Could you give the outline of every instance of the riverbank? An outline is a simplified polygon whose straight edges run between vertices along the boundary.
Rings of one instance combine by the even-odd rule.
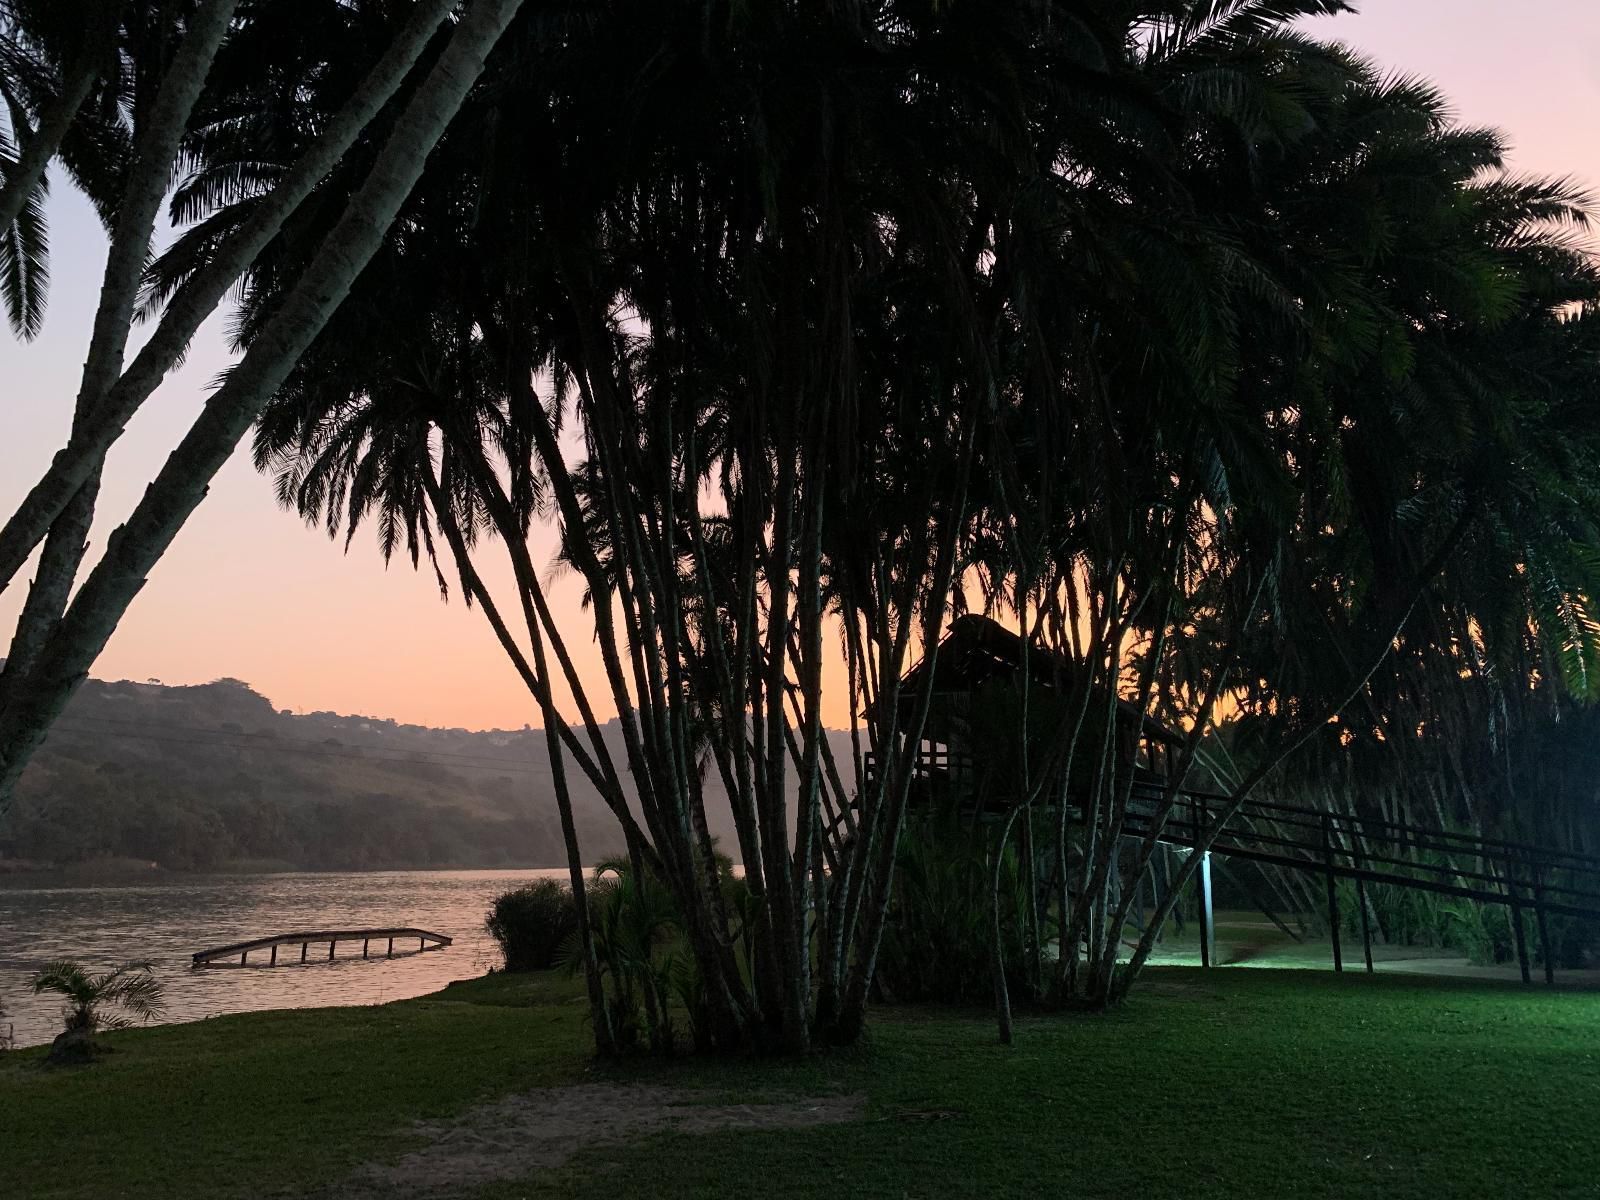
[[[446,863],[438,865],[394,864],[367,867],[359,870],[310,866],[280,859],[245,858],[222,860],[203,869],[171,867],[155,861],[126,858],[106,858],[67,863],[0,859],[0,888],[108,887],[137,886],[167,883],[178,884],[217,878],[290,874],[321,875],[375,875],[407,872],[488,871],[541,872],[566,869],[565,862],[516,864],[485,867],[473,864]]]
[[[87,1070],[42,1071],[39,1050],[0,1055],[0,1194],[43,1200],[97,1197],[424,1196],[503,1200],[516,1196],[699,1196],[747,1190],[758,1167],[764,1194],[805,1196],[1136,1195],[1460,1196],[1593,1194],[1600,1167],[1586,1121],[1600,1103],[1600,996],[1448,980],[1274,970],[1159,968],[1122,1011],[1108,1016],[1023,1016],[1015,1047],[999,1047],[987,1014],[920,1009],[878,1011],[866,1046],[797,1063],[642,1061],[606,1068],[589,1060],[584,1004],[565,976],[488,977],[387,1006],[248,1014],[113,1035],[114,1055]]]
[[[193,1021],[230,1013],[339,1005],[370,1005],[432,994],[452,982],[479,976],[501,959],[483,921],[496,896],[531,879],[566,873],[535,871],[478,871],[470,872],[314,873],[192,877],[133,885],[0,889],[0,1006],[8,1010],[24,1046],[48,1041],[57,1030],[59,1002],[32,994],[31,977],[44,963],[69,958],[99,971],[126,961],[150,962],[167,988],[166,1022]],[[191,965],[195,951],[290,931],[405,926],[434,930],[455,939],[449,949],[390,960],[363,961],[360,942],[339,945],[337,962],[318,957],[314,964],[243,970],[194,970]]]

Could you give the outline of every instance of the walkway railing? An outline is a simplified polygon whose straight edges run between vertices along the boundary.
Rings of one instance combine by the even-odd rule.
[[[1337,880],[1355,881],[1366,956],[1370,970],[1371,936],[1365,890],[1369,884],[1391,885],[1508,907],[1520,970],[1526,982],[1532,973],[1522,914],[1534,912],[1546,979],[1553,982],[1554,958],[1548,920],[1551,915],[1600,920],[1600,857],[1349,813],[1338,813],[1262,800],[1247,800],[1232,813],[1209,846],[1210,853],[1319,874],[1326,880],[1329,924],[1336,969],[1343,969]],[[1161,833],[1161,841],[1193,849],[1233,803],[1225,795],[1184,791]],[[1128,834],[1147,834],[1159,799],[1156,788],[1139,787],[1126,819]]]
[[[414,927],[297,932],[274,935],[200,951],[191,956],[195,967],[222,966],[248,966],[250,953],[268,951],[267,966],[277,966],[280,948],[299,946],[298,962],[306,963],[310,945],[328,944],[327,959],[332,961],[339,943],[362,942],[362,958],[368,958],[372,942],[387,942],[385,957],[395,957],[395,942],[401,942],[401,954],[443,949],[453,944],[451,937]],[[418,944],[415,950],[409,950],[405,944],[415,938]]]
[[[1548,918],[1555,916],[1600,920],[1600,857],[1361,815],[1252,799],[1233,810],[1230,796],[1189,790],[1179,793],[1158,838],[1163,844],[1194,850],[1225,812],[1230,814],[1206,852],[1311,873],[1324,878],[1335,969],[1343,970],[1338,880],[1349,879],[1356,885],[1367,970],[1372,970],[1372,935],[1366,893],[1367,885],[1390,885],[1507,907],[1523,981],[1531,980],[1531,964],[1523,916],[1533,911],[1546,980],[1554,982],[1554,958]],[[916,757],[915,778],[923,794],[975,803],[976,764],[971,756],[932,746]],[[1124,837],[1147,837],[1165,794],[1161,781],[1152,777],[1136,781],[1124,826]],[[1196,873],[1201,893],[1201,960],[1209,966],[1212,955],[1210,861]],[[870,755],[866,767],[870,779],[876,766]]]

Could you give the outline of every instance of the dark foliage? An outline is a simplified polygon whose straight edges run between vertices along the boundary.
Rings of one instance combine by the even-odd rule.
[[[991,858],[998,827],[975,826],[949,811],[911,819],[901,841],[888,920],[878,966],[878,985],[890,1000],[978,1003],[992,999],[994,939],[992,931]],[[1014,846],[1008,848],[1000,871],[1000,901],[1004,961],[1012,990],[1025,989],[1027,895]]]
[[[554,880],[542,879],[499,895],[486,918],[485,926],[503,952],[505,970],[517,972],[549,969],[555,965],[563,945],[577,932],[577,914],[571,889]]]

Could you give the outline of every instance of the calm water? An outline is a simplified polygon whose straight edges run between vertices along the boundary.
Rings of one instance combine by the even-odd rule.
[[[60,1000],[32,996],[27,981],[43,962],[74,957],[96,971],[132,959],[152,962],[167,988],[168,1021],[192,1021],[224,1013],[280,1008],[380,1003],[424,994],[499,965],[499,953],[482,924],[493,896],[539,875],[565,879],[565,870],[525,870],[214,876],[136,886],[0,889],[0,1004],[20,1045],[45,1043],[59,1031]],[[380,956],[362,961],[360,943],[340,944],[336,961],[326,962],[327,947],[311,948],[312,962],[300,966],[297,948],[279,951],[296,962],[271,968],[192,969],[189,957],[198,950],[263,936],[304,930],[416,926],[455,938],[447,949],[387,960]]]

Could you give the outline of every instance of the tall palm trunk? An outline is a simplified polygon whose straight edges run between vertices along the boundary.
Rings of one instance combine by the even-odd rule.
[[[1013,1038],[1013,1023],[1004,952],[1004,934],[1001,910],[1001,886],[1006,848],[1015,822],[1023,810],[1021,806],[1013,806],[1000,831],[993,853],[989,879],[992,951],[991,966],[999,1041],[1005,1045],[1011,1045]]]
[[[154,234],[155,223],[171,178],[171,167],[192,112],[239,0],[206,0],[189,25],[136,140],[133,164],[120,200],[73,418],[73,435],[77,437],[95,424],[106,393],[120,374],[132,324],[138,289]],[[98,491],[99,461],[91,463],[52,521],[30,595],[24,606],[0,682],[0,713],[5,710],[24,684],[50,628],[64,610],[84,554]]]
[[[604,1057],[616,1053],[616,1042],[605,1003],[599,965],[590,922],[582,861],[566,774],[564,753],[557,728],[561,719],[555,708],[549,688],[544,640],[536,620],[529,625],[537,673],[545,682],[540,699],[548,754],[551,765],[553,784],[568,862],[588,991],[597,1048]],[[642,875],[637,885],[644,886]]]
[[[550,693],[543,643],[537,624],[529,622],[536,662],[530,667],[477,571],[447,495],[433,476],[431,464],[424,470],[424,486],[469,598],[477,601],[505,650],[539,703],[568,863],[597,1050],[605,1057],[615,1053],[616,1043],[604,997],[603,985],[595,948],[586,886],[565,768],[562,733],[570,733],[554,707]]]
[[[421,175],[425,162],[483,69],[486,58],[520,7],[521,0],[475,0],[421,87],[408,103],[368,176],[279,309],[171,455],[124,526],[112,535],[107,551],[52,634],[36,666],[0,719],[0,816],[7,809],[20,772],[104,646],[145,579],[207,491],[209,482],[344,298],[356,278],[381,245],[398,211]]]
[[[87,545],[100,485],[99,471],[83,482],[51,526],[38,566],[19,616],[0,676],[0,713],[5,709],[7,701],[34,666],[51,629],[65,609]]]
[[[890,758],[890,787],[882,794],[881,837],[860,902],[863,921],[855,948],[855,960],[842,990],[840,1011],[833,1033],[839,1041],[853,1042],[865,1025],[866,1010],[888,914],[897,848],[911,789],[916,753],[931,709],[941,633],[956,569],[961,530],[967,519],[970,484],[975,453],[977,417],[974,398],[964,391],[951,393],[953,416],[962,425],[961,447],[956,467],[957,478],[935,546],[921,629],[926,676],[917,699],[917,708],[897,754],[892,746],[883,747]],[[899,654],[890,663],[879,662],[879,672],[898,672]],[[901,610],[909,615],[913,605],[905,603]],[[880,693],[886,680],[879,678]]]
[[[95,409],[93,421],[74,427],[72,436],[0,531],[0,590],[6,587],[52,523],[95,471],[132,417],[183,355],[197,331],[228,291],[328,173],[333,170],[382,108],[392,99],[457,0],[424,0],[355,92],[275,187],[257,202],[248,221],[221,243],[213,257],[184,283],[168,305],[156,330]]]

